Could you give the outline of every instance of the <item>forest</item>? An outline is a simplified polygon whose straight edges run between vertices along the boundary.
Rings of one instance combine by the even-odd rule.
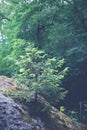
[[[15,79],[19,84],[23,84],[29,88],[29,91],[25,92],[23,89],[18,95],[15,92],[14,95],[17,98],[24,99],[25,102],[30,102],[34,96],[34,100],[37,101],[37,96],[40,95],[46,99],[51,105],[58,109],[62,112],[69,116],[72,120],[80,122],[86,125],[87,121],[87,87],[86,89],[87,83],[87,0],[0,0],[0,75]]]

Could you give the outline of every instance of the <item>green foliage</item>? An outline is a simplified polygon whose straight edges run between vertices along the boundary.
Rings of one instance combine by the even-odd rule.
[[[10,76],[11,72],[10,63],[6,57],[10,54],[10,52],[11,48],[9,44],[1,44],[0,47],[0,75],[6,75]]]
[[[79,121],[85,123],[87,122],[87,102],[83,101],[81,102],[80,102],[78,107],[75,107],[75,109],[70,110],[64,112],[69,116],[70,116],[71,119],[75,121]]]
[[[43,49],[47,52],[51,54],[56,54],[56,55],[60,54],[61,50],[60,52],[61,47],[63,51],[64,51],[62,47],[63,45],[65,50],[67,46],[68,47],[72,47],[71,46],[72,43],[69,42],[72,41],[72,33],[71,29],[68,25],[68,18],[67,14],[70,13],[69,8],[70,10],[69,4],[65,5],[63,1],[59,0],[60,1],[56,0],[54,2],[44,0],[46,1],[33,1],[30,3],[25,2],[21,1],[15,4],[13,1],[13,3],[9,3],[11,4],[10,6],[12,10],[12,12],[8,14],[11,20],[12,21],[8,21],[6,26],[4,27],[6,28],[5,33],[11,40],[17,38],[25,39],[26,40],[32,42],[40,49],[44,48]],[[10,32],[10,36],[8,32],[8,30]],[[71,43],[70,44],[66,44],[69,43]],[[9,8],[8,11],[9,13]],[[8,5],[7,6],[8,8]]]
[[[65,75],[66,75],[68,68],[62,69],[64,70],[59,71],[59,68],[63,65],[64,61],[64,59],[63,59],[59,61],[54,57],[55,58],[50,58],[46,53],[45,55],[44,51],[39,50],[33,46],[33,45],[29,43],[29,44],[25,49],[25,54],[20,56],[20,58],[16,61],[16,65],[18,65],[19,69],[19,73],[16,75],[18,79],[21,83],[25,84],[29,87],[30,91],[34,91],[36,95],[35,95],[36,97],[38,93],[42,94],[48,100],[53,103],[58,102],[61,98],[61,100],[64,99],[65,96],[67,92],[60,86],[62,86],[62,82],[61,82]]]
[[[67,110],[69,111],[64,113],[68,113],[66,114],[74,121],[79,121],[79,112],[72,110]]]
[[[60,111],[63,112],[65,111],[65,107],[64,106],[60,106]]]
[[[19,79],[24,83],[28,85],[31,90],[32,87],[32,92],[38,90],[38,92],[45,96],[51,102],[58,102],[58,99],[62,99],[66,94],[60,91],[63,91],[61,82],[64,77],[65,69],[63,70],[64,66],[62,66],[65,60],[56,61],[61,57],[67,60],[65,66],[69,66],[70,70],[68,74],[65,78],[66,85],[64,81],[64,87],[70,88],[69,90],[73,91],[73,85],[77,83],[79,77],[79,80],[83,78],[87,81],[87,6],[87,0],[35,0],[31,1],[25,0],[2,0],[0,4],[0,43],[4,43],[0,45],[0,75],[4,75],[11,76],[17,74]],[[33,43],[35,46],[29,44],[28,42]],[[43,50],[38,50],[36,47]],[[51,56],[46,55],[50,54]]]
[[[29,103],[31,100],[31,96],[33,101],[33,97],[35,93],[34,92],[30,92],[27,88],[27,90],[23,90],[15,92],[16,91],[5,91],[5,94],[10,96],[15,99],[20,101],[28,103],[27,102]]]
[[[17,74],[18,69],[17,65],[15,63],[16,61],[19,57],[21,55],[24,53],[24,49],[27,45],[27,42],[23,42],[25,41],[18,39],[16,39],[11,42],[13,43],[6,42],[8,43],[4,43],[2,44],[1,42],[0,47],[0,62],[1,60],[0,67],[0,75],[4,75],[10,77],[14,75],[16,72]]]
[[[25,39],[26,40],[32,42],[38,47],[41,49],[44,49],[46,52],[51,54],[52,55],[62,55],[68,50],[79,45],[76,44],[82,45],[80,44],[86,44],[87,38],[87,19],[86,7],[85,5],[87,4],[86,0],[72,0],[68,1],[60,0],[56,0],[53,2],[49,0],[45,0],[41,1],[42,0],[37,1],[33,1],[29,2],[25,0],[26,1],[22,1],[22,0],[19,2],[19,0],[16,1],[12,0],[6,0],[6,2],[3,2],[1,10],[4,16],[5,14],[6,18],[8,15],[11,20],[12,21],[9,21],[5,22],[4,29],[5,27],[4,31],[5,35],[11,40],[17,38]],[[5,9],[9,8],[8,9],[8,10]]]

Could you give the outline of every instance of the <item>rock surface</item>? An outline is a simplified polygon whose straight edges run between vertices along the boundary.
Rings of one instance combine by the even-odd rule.
[[[44,121],[46,126],[48,126],[48,130],[87,130],[87,126],[84,125],[75,121],[72,121],[71,118],[68,117],[68,116],[61,112],[57,109],[49,104],[42,96],[38,95],[37,103],[35,104],[36,103],[32,103],[31,107],[33,112],[31,113],[35,112],[36,109],[36,114],[43,118]]]
[[[1,78],[0,76],[0,130],[45,130],[43,126],[43,124],[39,118],[32,119],[34,118],[29,117],[29,115],[28,111],[26,111],[21,107],[22,106],[18,104],[10,97],[5,95],[4,92],[5,91],[8,89],[14,89],[15,84],[12,79],[7,78],[2,76]]]
[[[11,90],[17,92],[17,88],[16,84],[12,79],[2,76],[0,76],[0,130],[87,130],[87,127],[84,125],[77,122],[72,121],[69,117],[58,110],[49,104],[44,98],[39,95],[38,94],[38,98],[37,102],[32,102],[28,105],[30,106],[26,106],[27,109],[25,109],[24,105],[22,103],[18,103],[13,99],[5,94],[6,91]],[[35,116],[33,119],[32,116],[28,113],[35,114]],[[42,119],[44,122],[44,123],[41,121]],[[22,87],[24,86],[20,86],[20,88]],[[39,117],[41,118],[38,118]]]

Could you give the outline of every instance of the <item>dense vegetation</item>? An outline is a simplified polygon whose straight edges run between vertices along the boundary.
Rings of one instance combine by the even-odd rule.
[[[5,75],[10,77],[15,76],[20,82],[24,83],[29,86],[33,93],[39,93],[43,95],[48,101],[58,107],[62,105],[67,108],[66,113],[70,114],[74,118],[76,118],[85,122],[87,119],[87,96],[86,92],[87,80],[87,39],[87,7],[86,9],[87,1],[85,0],[38,0],[4,0],[0,2],[0,62],[0,75]],[[70,111],[74,109],[74,112]],[[64,101],[60,100],[64,99]],[[68,94],[67,91],[68,89]],[[67,92],[67,96],[66,95]]]

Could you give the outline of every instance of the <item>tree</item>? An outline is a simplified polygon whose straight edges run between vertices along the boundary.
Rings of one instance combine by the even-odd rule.
[[[64,63],[64,59],[63,59],[59,61],[58,62],[56,58],[52,58],[48,56],[48,55],[43,52],[45,51],[38,50],[38,49],[34,47],[35,46],[29,43],[30,44],[26,47],[25,48],[25,52],[23,56],[22,54],[18,60],[17,60],[16,64],[18,65],[19,69],[19,73],[17,73],[17,77],[21,83],[23,83],[27,85],[32,93],[35,95],[35,100],[37,100],[37,94],[39,93],[49,100],[50,102],[55,104],[57,102],[65,97],[66,93],[66,91],[62,88],[62,84],[61,80],[63,79],[65,74],[66,74],[67,70],[67,68],[63,69],[64,70],[59,71],[61,67]]]
[[[32,42],[40,49],[44,49],[48,53],[57,55],[61,53],[59,52],[63,52],[68,48],[72,46],[71,45],[70,41],[72,41],[72,32],[70,26],[68,26],[68,23],[70,23],[68,14],[71,12],[69,10],[71,6],[70,4],[65,4],[63,1],[59,0],[60,1],[56,0],[54,2],[47,0],[49,1],[43,0],[45,1],[32,1],[31,3],[23,2],[13,3],[13,7],[12,12],[14,12],[9,15],[11,17],[12,21],[12,22],[8,22],[7,25],[8,26],[10,27],[10,36],[8,35],[9,33],[7,33],[8,37],[13,38],[19,38],[24,39],[30,42]],[[65,50],[62,49],[64,45]],[[59,51],[62,50],[63,50],[63,51]],[[10,25],[8,24],[10,23]],[[52,51],[49,51],[50,50]]]

